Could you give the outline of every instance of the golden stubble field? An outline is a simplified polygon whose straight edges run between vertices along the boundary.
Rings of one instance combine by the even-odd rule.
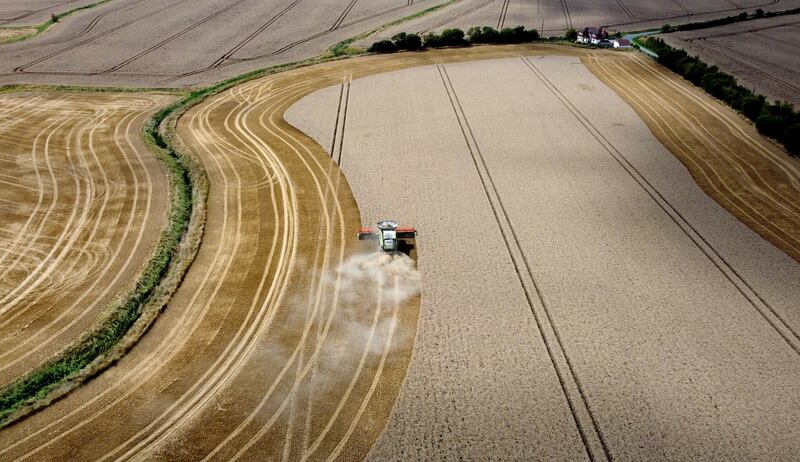
[[[4,385],[31,370],[75,340],[93,325],[114,299],[130,288],[153,249],[166,218],[168,182],[160,164],[141,140],[141,127],[147,116],[171,100],[170,95],[122,95],[56,92],[17,92],[0,94],[0,256],[0,385]]]
[[[325,149],[285,121],[282,114],[301,98],[323,88],[405,68],[464,61],[532,56],[576,56],[630,103],[660,140],[670,146],[698,179],[704,165],[726,152],[710,146],[709,132],[724,142],[743,143],[746,149],[736,151],[744,165],[763,161],[765,149],[776,168],[748,171],[718,159],[704,189],[715,198],[741,200],[740,188],[761,199],[749,207],[769,207],[777,213],[790,213],[793,206],[758,184],[767,170],[775,188],[794,188],[797,167],[770,143],[752,136],[745,122],[650,63],[631,54],[597,53],[569,47],[533,45],[487,47],[351,59],[295,69],[249,82],[211,98],[182,116],[176,129],[183,145],[207,170],[210,184],[205,235],[196,259],[167,308],[137,346],[114,367],[57,403],[0,433],[0,459],[43,460],[104,458],[182,460],[228,460],[284,457],[290,459],[353,459],[365,456],[386,425],[410,362],[412,369],[420,299],[415,294],[419,283],[412,262],[387,260],[366,254],[353,243],[361,216],[347,180]],[[556,392],[552,412],[562,413],[565,400],[571,400],[575,410],[559,422],[572,427],[570,454],[593,453],[599,460],[615,452],[590,406],[597,396],[582,389],[569,363],[569,346],[554,347],[558,320],[544,322],[537,349],[529,351],[546,377],[562,374],[564,394]],[[681,140],[693,135],[692,150],[659,133],[660,116],[634,104],[638,96],[651,103],[660,95],[628,89],[638,83],[619,78],[627,72],[682,96],[668,127]],[[766,307],[762,316],[776,325],[769,344],[782,354],[798,343],[792,336],[793,318],[782,320]],[[406,448],[414,448],[414,423],[396,412],[385,438],[399,435]],[[444,379],[469,387],[469,380],[446,366],[429,378],[431,386]],[[773,220],[774,230],[791,236],[796,222]],[[534,274],[510,291],[532,293]],[[696,117],[703,110],[704,131],[695,132],[691,117]],[[469,437],[457,420],[451,424],[456,436]],[[454,403],[455,397],[432,394],[427,398]],[[424,266],[426,247],[421,236],[418,257]],[[507,262],[508,280],[514,283],[513,262]],[[511,232],[509,220],[494,236]],[[459,290],[460,278],[442,289]],[[453,439],[453,451],[470,447]],[[513,251],[515,260],[524,258],[522,246]],[[726,175],[735,176],[739,184],[724,183]],[[553,347],[550,361],[542,337]],[[585,341],[596,346],[602,337],[589,337]],[[372,287],[364,293],[347,289],[354,287]],[[452,258],[465,249],[448,249]],[[454,116],[465,124],[464,110]],[[757,308],[744,316],[760,316]],[[496,111],[514,111],[501,104]],[[516,443],[504,448],[510,456]],[[612,76],[602,71],[619,68]]]

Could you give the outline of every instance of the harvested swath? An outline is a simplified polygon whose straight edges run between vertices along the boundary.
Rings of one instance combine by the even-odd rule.
[[[0,195],[0,330],[0,386],[5,385],[29,372],[72,343],[93,326],[109,305],[131,287],[154,248],[166,218],[168,181],[159,162],[141,141],[140,127],[147,116],[171,99],[164,95],[107,95],[47,92],[43,93],[5,93],[1,95],[0,132],[0,163],[2,167]]]
[[[742,168],[765,174],[774,168],[786,168],[775,188],[791,187],[798,165],[757,135],[729,109],[701,96],[686,83],[631,55],[603,53],[583,58],[604,81],[592,75],[576,58],[548,57],[454,64],[401,71],[352,82],[343,147],[337,152],[366,222],[388,215],[417,226],[423,289],[416,351],[391,419],[370,455],[375,460],[415,458],[429,460],[502,457],[510,459],[581,459],[585,446],[595,460],[622,459],[794,458],[798,430],[783,423],[800,419],[797,390],[800,316],[796,309],[800,265],[740,223],[698,187],[679,159],[695,173],[701,164],[709,176],[704,188],[720,187],[713,197],[745,192],[745,184],[727,192],[717,182],[734,168],[703,153],[734,148],[743,156]],[[328,89],[305,98],[291,115],[291,122],[307,133],[322,133],[321,122],[330,125],[338,93]],[[636,100],[635,108],[664,131],[677,158],[670,154],[626,102],[602,82]],[[774,211],[791,204],[791,198],[771,195]],[[337,145],[328,134],[317,139],[324,146]],[[772,167],[762,164],[765,155],[777,157]],[[695,152],[676,144],[682,138]],[[746,196],[758,208],[761,200]]]
[[[409,357],[416,317],[415,303],[398,311],[400,329],[389,338],[383,316],[394,317],[392,303],[377,311],[375,304],[357,315],[369,327],[378,312],[377,338],[384,340],[370,345],[362,335],[349,343],[347,361],[337,360],[333,377],[344,377],[329,383],[331,361],[322,361],[348,330],[343,303],[324,330],[337,299],[324,289],[330,285],[312,277],[310,267],[333,269],[344,256],[360,222],[344,181],[321,148],[275,117],[276,129],[265,111],[281,112],[304,94],[338,82],[352,74],[380,72],[373,60],[336,62],[328,66],[290,72],[230,91],[184,116],[181,134],[209,172],[210,183],[207,230],[198,256],[170,305],[139,344],[119,364],[50,407],[1,432],[1,457],[45,457],[49,454],[75,454],[76,458],[141,453],[151,455],[164,451],[179,459],[189,438],[196,452],[182,457],[196,459],[214,451],[219,459],[264,452],[264,445],[282,452],[287,428],[295,428],[291,454],[314,450],[319,454],[365,454],[386,419]],[[313,416],[302,425],[282,413],[274,414],[276,409],[298,409],[287,415]],[[100,429],[110,437],[87,446],[84,438]],[[416,61],[392,60],[385,63],[388,68],[415,65]],[[312,304],[297,303],[310,293],[323,295]],[[308,388],[315,391],[310,414],[306,414]],[[442,54],[454,60],[473,54]],[[340,179],[338,205],[332,192]],[[358,374],[361,353],[370,350]],[[438,55],[419,55],[424,63]],[[332,393],[320,392],[333,382]],[[499,47],[491,53],[510,53]],[[266,444],[278,437],[279,445]],[[311,185],[299,190],[294,184]]]
[[[96,7],[112,0],[105,0],[84,1],[77,0],[65,0],[57,2],[26,2],[25,7],[29,9],[18,11],[9,11],[16,7],[14,3],[1,5],[5,8],[0,13],[0,44],[4,44],[16,42],[31,38],[47,30],[65,18]],[[102,14],[96,17],[101,18]]]
[[[781,17],[769,18],[707,29],[662,35],[663,39],[672,46],[683,49],[692,54],[697,55],[707,63],[717,65],[724,71],[736,77],[740,84],[774,100],[787,101],[800,108],[800,79],[797,72],[800,62],[798,44],[792,40],[800,31],[800,18],[790,15]]]
[[[387,29],[378,38],[390,37],[399,31],[438,30],[448,27],[466,27],[478,25],[525,26],[536,28],[548,35],[560,35],[568,27],[611,25],[624,29],[659,27],[665,22],[675,23],[726,16],[759,6],[767,10],[800,6],[800,0],[705,1],[609,0],[550,0],[533,3],[516,0],[466,0],[455,2],[444,0],[424,0],[413,2],[386,0],[329,2],[324,0],[259,2],[254,0],[196,1],[183,0],[167,3],[150,0],[133,0],[124,2],[114,1],[67,19],[47,35],[30,41],[4,46],[0,51],[0,82],[106,85],[147,87],[188,86],[214,82],[256,69],[300,60],[324,53],[330,45],[442,4],[449,5],[438,11]]]
[[[343,60],[274,75],[231,89],[182,116],[177,132],[208,171],[211,183],[206,235],[196,260],[170,305],[138,346],[116,366],[59,402],[0,433],[0,457],[12,459],[131,457],[198,460],[210,454],[217,460],[289,455],[292,459],[314,448],[313,457],[359,458],[367,452],[383,428],[405,372],[411,346],[409,338],[394,338],[382,370],[378,367],[383,354],[369,355],[360,375],[354,374],[358,361],[345,363],[321,359],[317,369],[313,352],[325,352],[339,329],[334,321],[326,336],[314,317],[332,313],[332,303],[312,268],[321,268],[327,253],[327,268],[334,268],[361,222],[347,184],[321,147],[282,121],[283,111],[307,94],[324,87],[338,86],[337,99],[352,78],[351,90],[362,76],[409,67],[464,60],[541,55],[593,56],[597,53],[570,47],[533,45],[486,47]],[[776,250],[751,235],[751,241],[729,243],[734,249],[723,249],[734,268],[748,267],[746,261],[776,263],[757,253],[775,256]],[[757,289],[773,295],[773,288],[793,287],[794,273],[787,270],[781,280],[771,267],[741,273]],[[550,409],[535,411],[565,416],[567,452],[581,456],[580,434],[570,426],[564,397]],[[325,365],[335,364],[346,377],[329,395],[309,393],[319,389]],[[435,379],[467,384],[451,363],[441,363]],[[427,240],[452,235],[449,221],[426,231]],[[780,343],[752,341],[749,332],[739,340],[761,352]],[[795,358],[781,362],[773,356],[758,367],[794,367]],[[366,352],[365,338],[343,343],[350,352]],[[512,274],[504,281],[518,306],[520,291]],[[552,370],[524,380],[553,385]],[[468,171],[471,163],[468,151],[451,168]],[[437,249],[419,240],[420,265],[426,264],[425,252]],[[640,66],[625,54],[604,55],[619,58],[622,66]],[[794,302],[796,293],[772,304],[777,310]],[[345,140],[350,139],[352,107],[338,125],[346,118]],[[420,336],[434,319],[429,313],[421,317]],[[405,321],[412,333],[416,315],[412,305]],[[758,340],[765,329],[760,320],[751,325]],[[453,403],[453,398],[435,394],[421,398]],[[727,322],[755,316],[750,307]],[[456,335],[481,336],[481,331],[454,330]],[[446,258],[465,255],[463,247],[442,255]],[[590,446],[600,455],[604,452],[596,436]],[[323,114],[329,132],[337,117]],[[492,411],[495,415],[510,411],[513,402]],[[532,359],[548,353],[541,347],[529,353]],[[305,303],[309,293],[323,295],[312,304]],[[579,418],[586,429],[591,417],[584,411]],[[578,390],[571,384],[569,393],[579,405]],[[340,155],[345,169],[349,160],[347,147]],[[376,305],[371,305],[362,315],[375,317]],[[739,251],[753,244],[756,256]],[[730,127],[710,124],[711,128],[723,133]],[[613,324],[605,325],[604,338],[613,333]],[[451,86],[463,98],[458,79]],[[339,205],[333,199],[337,180]],[[417,396],[400,391],[403,400]],[[511,325],[510,334],[525,326]],[[698,224],[703,235],[714,234]],[[658,157],[669,164],[669,153]],[[540,139],[557,142],[555,135]],[[471,237],[485,246],[482,236]],[[645,326],[645,334],[659,326]],[[558,362],[567,375],[563,357]],[[720,407],[730,413],[730,402]],[[473,278],[489,273],[471,272]],[[687,128],[676,121],[669,126]],[[418,413],[413,419],[431,417]],[[692,223],[704,222],[693,215]],[[435,162],[435,152],[426,161]]]
[[[424,0],[410,4],[393,0],[332,2],[320,0],[307,2],[275,0],[267,2],[248,0],[158,2],[151,0],[137,0],[130,2],[111,2],[67,21],[43,37],[22,43],[13,44],[0,49],[0,72],[8,73],[0,78],[2,82],[56,83],[120,85],[158,87],[211,83],[251,70],[311,57],[322,53],[332,44],[390,21],[418,12],[436,4],[435,0]]]
[[[464,0],[445,9],[383,31],[369,41],[387,38],[401,31],[439,31],[443,29],[457,27],[465,30],[473,26],[486,25],[496,27],[513,27],[521,25],[534,28],[544,35],[562,35],[568,27],[579,29],[586,27],[603,25],[622,30],[642,30],[661,27],[665,23],[678,24],[734,15],[744,11],[751,13],[757,8],[768,10],[782,10],[800,6],[800,1],[794,0],[777,2],[766,0],[759,1],[699,0],[666,1],[656,0],[545,0],[534,2],[511,0],[507,2],[500,0]]]
[[[13,0],[11,1],[5,1],[0,4],[0,26],[6,27],[11,26],[31,26],[40,24],[50,19],[53,14],[59,14],[72,9],[88,5],[97,2],[97,0]]]

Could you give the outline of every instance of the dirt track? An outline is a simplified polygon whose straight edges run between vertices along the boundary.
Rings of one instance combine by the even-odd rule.
[[[707,29],[669,34],[661,36],[669,44],[701,57],[707,63],[718,65],[722,70],[735,76],[740,84],[774,100],[787,101],[800,108],[800,77],[797,72],[800,67],[800,54],[797,43],[789,37],[796,37],[800,30],[800,20],[796,14]]]
[[[197,257],[178,293],[145,338],[116,366],[56,404],[0,433],[0,459],[47,460],[114,458],[185,460],[280,457],[355,458],[365,455],[384,427],[406,368],[416,324],[414,299],[409,306],[373,305],[357,310],[335,295],[335,267],[356,249],[350,246],[360,219],[348,185],[321,147],[282,120],[283,111],[311,92],[372,74],[428,64],[476,59],[586,53],[579,49],[542,46],[480,48],[362,58],[295,70],[255,81],[223,93],[189,112],[179,124],[179,134],[209,172],[210,186],[206,234]],[[501,398],[487,422],[497,422],[506,412],[531,420],[530,409],[519,410],[513,393],[504,394],[490,368],[519,366],[533,376],[516,375],[522,390],[544,390],[541,422],[532,427],[547,435],[554,421],[565,431],[549,442],[537,436],[527,452],[571,459],[585,452],[574,421],[586,429],[592,452],[604,454],[598,429],[605,429],[616,454],[638,454],[634,441],[658,437],[658,448],[671,455],[668,423],[651,433],[634,433],[636,420],[613,420],[614,410],[632,403],[656,424],[664,414],[685,425],[671,410],[708,409],[707,396],[687,392],[714,390],[707,382],[668,389],[674,381],[668,366],[681,367],[681,358],[706,367],[708,377],[728,377],[732,369],[750,361],[774,381],[765,389],[753,374],[724,385],[726,399],[746,393],[772,410],[771,392],[785,391],[784,409],[774,414],[768,428],[783,417],[786,432],[796,429],[794,387],[783,387],[796,373],[797,360],[788,346],[754,309],[744,304],[698,250],[684,244],[676,250],[666,246],[659,254],[678,264],[688,251],[700,274],[711,274],[723,298],[709,299],[707,311],[699,312],[696,305],[682,304],[683,311],[646,311],[651,317],[627,311],[642,301],[611,297],[600,301],[610,312],[575,312],[585,300],[558,309],[551,324],[565,328],[565,350],[555,353],[569,395],[559,394],[559,384],[542,355],[547,355],[519,298],[524,289],[506,276],[507,310],[524,319],[521,324],[491,325],[503,339],[528,335],[528,363],[443,362],[426,386],[445,391],[436,380],[447,380],[469,396],[481,395],[464,372],[479,370],[483,381],[492,380]],[[794,290],[796,264],[731,220],[714,235],[716,221],[702,221],[708,209],[688,207],[697,214],[687,217],[706,236],[724,235],[732,227],[749,238],[719,245],[727,258],[754,287],[771,297],[779,290]],[[446,422],[452,430],[423,450],[470,449],[469,441],[487,444],[474,450],[513,454],[525,439],[506,435],[493,446],[458,419]],[[374,453],[426,442],[428,436],[413,439],[416,420],[425,416],[418,407],[409,419],[406,390],[384,437],[398,436],[399,440],[381,440]],[[556,286],[579,287],[590,268],[569,260],[558,268],[576,268],[574,275],[548,266],[575,253],[554,254],[558,246],[546,246],[535,262],[551,277],[542,290],[550,294]],[[701,440],[688,454],[702,454],[716,444],[735,455],[726,438],[748,434],[739,427],[722,426],[720,439]],[[563,351],[576,354],[576,371],[589,371],[585,398],[568,374]],[[471,405],[448,393],[421,394],[419,403],[452,403],[449,412]],[[428,246],[420,239],[420,253],[442,251],[445,258],[459,258],[464,249]],[[718,404],[727,420],[741,414],[735,400]],[[463,332],[457,318],[450,333],[468,338],[481,336],[481,329]],[[790,293],[780,300],[768,300],[777,309],[789,308],[798,295]],[[424,311],[418,336],[431,335],[432,318]],[[645,339],[665,345],[665,357],[646,356],[652,349]],[[554,212],[565,220],[582,220],[587,204],[569,214]],[[499,350],[519,358],[524,352],[512,341]],[[668,337],[644,336],[665,326],[675,326]],[[770,442],[763,438],[747,447],[759,455]],[[510,222],[524,215],[527,204],[514,204]],[[694,301],[709,290],[694,282],[690,295]],[[638,61],[615,54],[624,68],[637,68]],[[607,159],[593,152],[585,154],[608,171]],[[594,425],[587,404],[602,403]],[[591,367],[596,351],[609,372]],[[412,367],[408,384],[419,384],[418,365]],[[571,417],[564,396],[573,397],[577,417]],[[658,158],[674,169],[674,159],[663,150]],[[453,222],[442,222],[437,229],[445,239]],[[701,333],[681,337],[693,321]],[[497,227],[485,245],[500,245]],[[651,249],[652,241],[631,237],[643,249]],[[685,409],[673,404],[686,395],[692,405]],[[581,335],[600,326],[609,328],[601,335]],[[499,301],[478,288],[487,305]],[[547,242],[547,238],[528,235],[524,242]],[[475,412],[459,417],[473,421],[482,416]],[[732,314],[726,300],[744,308]],[[556,140],[548,130],[536,140]],[[631,191],[609,191],[614,200]],[[657,264],[658,272],[682,267]],[[652,385],[661,399],[645,396]],[[580,197],[562,186],[566,199]],[[343,150],[346,169],[352,146]],[[442,284],[441,290],[460,290],[452,284]],[[624,260],[634,270],[639,259]],[[365,218],[385,212],[374,208]],[[559,324],[562,319],[579,319],[575,323]],[[642,230],[660,229],[642,222]],[[736,353],[749,348],[751,358]],[[786,322],[797,326],[796,313]],[[619,385],[620,377],[637,378]],[[676,194],[687,189],[683,179]],[[578,156],[575,169],[587,160]],[[383,321],[398,316],[399,324]],[[773,273],[785,269],[781,280]],[[692,283],[685,273],[679,281]],[[407,183],[400,192],[412,192]]]
[[[149,257],[165,221],[168,185],[160,164],[141,141],[140,128],[146,117],[172,99],[163,95],[121,95],[66,93],[23,93],[0,94],[0,224],[0,386],[32,369],[76,339],[90,327],[115,297],[128,289]]]

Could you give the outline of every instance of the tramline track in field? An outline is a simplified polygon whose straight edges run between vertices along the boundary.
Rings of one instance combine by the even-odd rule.
[[[616,159],[629,175],[636,181],[670,218],[703,253],[736,289],[742,296],[785,341],[800,356],[800,333],[792,327],[780,313],[771,306],[758,292],[736,269],[731,266],[723,255],[664,197],[660,193],[621,153],[602,136],[587,118],[564,97],[551,82],[549,86],[556,95],[560,95],[560,99],[574,111],[575,115],[593,135],[609,154]],[[606,78],[620,86],[616,88],[622,91],[621,82],[608,71],[597,65],[596,70]],[[633,98],[633,92],[625,90],[626,94]],[[626,72],[621,66],[616,66],[619,71]]]
[[[551,315],[546,301],[532,270],[493,178],[445,67],[439,64],[437,67],[475,168],[480,178],[482,188],[490,205],[496,222],[501,233],[519,283],[523,290],[529,308],[533,316],[553,367],[589,460],[613,460],[605,439],[590,406],[575,370]]]

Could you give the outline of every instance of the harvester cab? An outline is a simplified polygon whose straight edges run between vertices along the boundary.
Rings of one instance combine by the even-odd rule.
[[[360,240],[367,240],[378,239],[381,251],[388,253],[392,253],[401,251],[401,246],[405,240],[415,238],[417,231],[413,228],[399,228],[397,222],[386,220],[377,223],[377,228],[373,227],[364,227],[360,229],[358,236]]]

